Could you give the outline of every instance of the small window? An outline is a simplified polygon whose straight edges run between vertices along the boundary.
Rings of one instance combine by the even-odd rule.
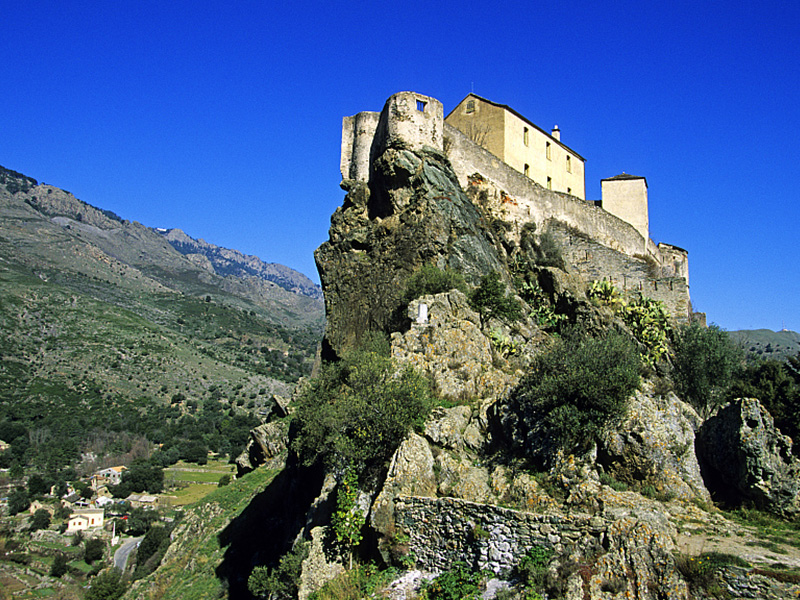
[[[528,164],[524,164],[523,173],[525,176],[529,176],[529,166]]]
[[[551,160],[551,146],[550,142],[546,142],[546,158],[549,160]]]
[[[568,173],[572,173],[572,168],[571,157],[568,155],[567,154],[566,161],[566,170]]]
[[[570,196],[572,192],[570,187],[568,187],[567,190],[567,194],[570,194]]]
[[[425,112],[427,102],[421,100],[417,100],[416,103],[417,110],[421,112]]]
[[[464,111],[468,114],[471,114],[475,112],[475,101],[473,100],[468,100],[466,104],[466,111]]]
[[[548,176],[547,179],[547,184],[546,186],[548,190],[552,190],[552,181],[551,177]]]
[[[527,127],[523,127],[523,141],[525,146],[529,146],[529,130]]]

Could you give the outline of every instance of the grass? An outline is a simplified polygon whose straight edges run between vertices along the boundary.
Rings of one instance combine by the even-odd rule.
[[[787,552],[779,547],[781,545],[789,546],[800,549],[800,522],[785,520],[771,514],[751,508],[741,507],[727,513],[729,517],[741,524],[754,528],[761,539],[757,544],[774,552],[785,553]]]
[[[210,494],[216,487],[209,484],[190,484],[186,487],[169,493],[167,496],[172,496],[175,498],[168,498],[173,506],[185,506],[196,503]]]
[[[148,577],[143,598],[158,598],[162,600],[202,600],[219,596],[223,591],[214,571],[221,561],[224,550],[219,543],[217,533],[249,504],[254,496],[266,487],[279,471],[260,468],[221,488],[213,487],[203,498],[186,507],[185,523],[193,518],[202,521],[204,533],[184,540],[182,552],[171,555],[170,560],[162,564],[157,571]],[[187,568],[190,563],[194,564],[192,569]],[[212,486],[205,485],[206,490]]]

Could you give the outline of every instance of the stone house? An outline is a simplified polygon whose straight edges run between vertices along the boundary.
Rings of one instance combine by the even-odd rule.
[[[97,491],[100,487],[108,485],[119,485],[122,480],[122,473],[128,469],[124,466],[115,466],[104,469],[98,471],[93,474],[90,482],[93,490]]]
[[[505,163],[547,189],[568,194],[585,200],[585,159],[572,149],[561,142],[561,133],[557,125],[549,132],[539,127],[507,105],[496,103],[471,93],[458,104],[445,118],[445,122],[464,133],[468,138],[494,155]]]
[[[66,532],[69,533],[85,530],[91,528],[98,528],[103,527],[104,521],[104,509],[85,509],[76,511],[70,515]]]

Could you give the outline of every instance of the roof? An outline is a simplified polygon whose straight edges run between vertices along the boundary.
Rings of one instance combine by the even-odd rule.
[[[79,509],[70,514],[70,518],[78,516],[86,516],[91,515],[104,514],[104,509]]]
[[[571,148],[567,146],[558,139],[554,137],[548,132],[532,122],[509,106],[504,104],[497,103],[472,93],[470,93],[449,112],[445,119],[445,120],[454,112],[456,108],[462,104],[467,98],[472,97],[493,106],[506,110],[542,133],[551,139],[556,143],[584,162],[586,162],[585,158]]]
[[[640,179],[645,181],[645,185],[647,186],[647,182],[645,177],[628,174],[624,172],[620,174],[609,178],[601,179],[601,182],[606,181],[632,180],[638,180]]]

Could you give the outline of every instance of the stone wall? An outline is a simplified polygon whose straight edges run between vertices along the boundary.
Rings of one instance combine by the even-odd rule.
[[[398,529],[409,536],[409,553],[413,554],[417,567],[437,571],[449,570],[456,562],[464,562],[465,557],[472,557],[470,567],[498,572],[513,568],[533,546],[546,546],[560,553],[566,546],[579,543],[586,535],[599,539],[609,524],[604,518],[590,516],[570,517],[527,513],[492,505],[476,503],[454,498],[432,498],[403,496],[395,499],[395,518]]]
[[[629,295],[639,294],[663,302],[673,317],[679,322],[688,322],[690,310],[689,290],[686,279],[675,273],[672,263],[660,265],[651,259],[634,257],[615,251],[556,221],[551,221],[546,227],[562,248],[562,254],[567,263],[577,270],[586,281],[608,279],[621,290]]]
[[[506,164],[492,154],[476,145],[457,129],[445,124],[446,152],[463,189],[469,189],[471,175],[478,173],[490,182],[499,193],[506,194],[506,218],[517,223],[532,221],[540,227],[550,219],[557,219],[579,230],[588,236],[609,247],[630,255],[641,254],[650,254],[660,262],[660,255],[656,246],[650,240],[646,240],[634,227],[591,203],[570,195],[545,189]]]

